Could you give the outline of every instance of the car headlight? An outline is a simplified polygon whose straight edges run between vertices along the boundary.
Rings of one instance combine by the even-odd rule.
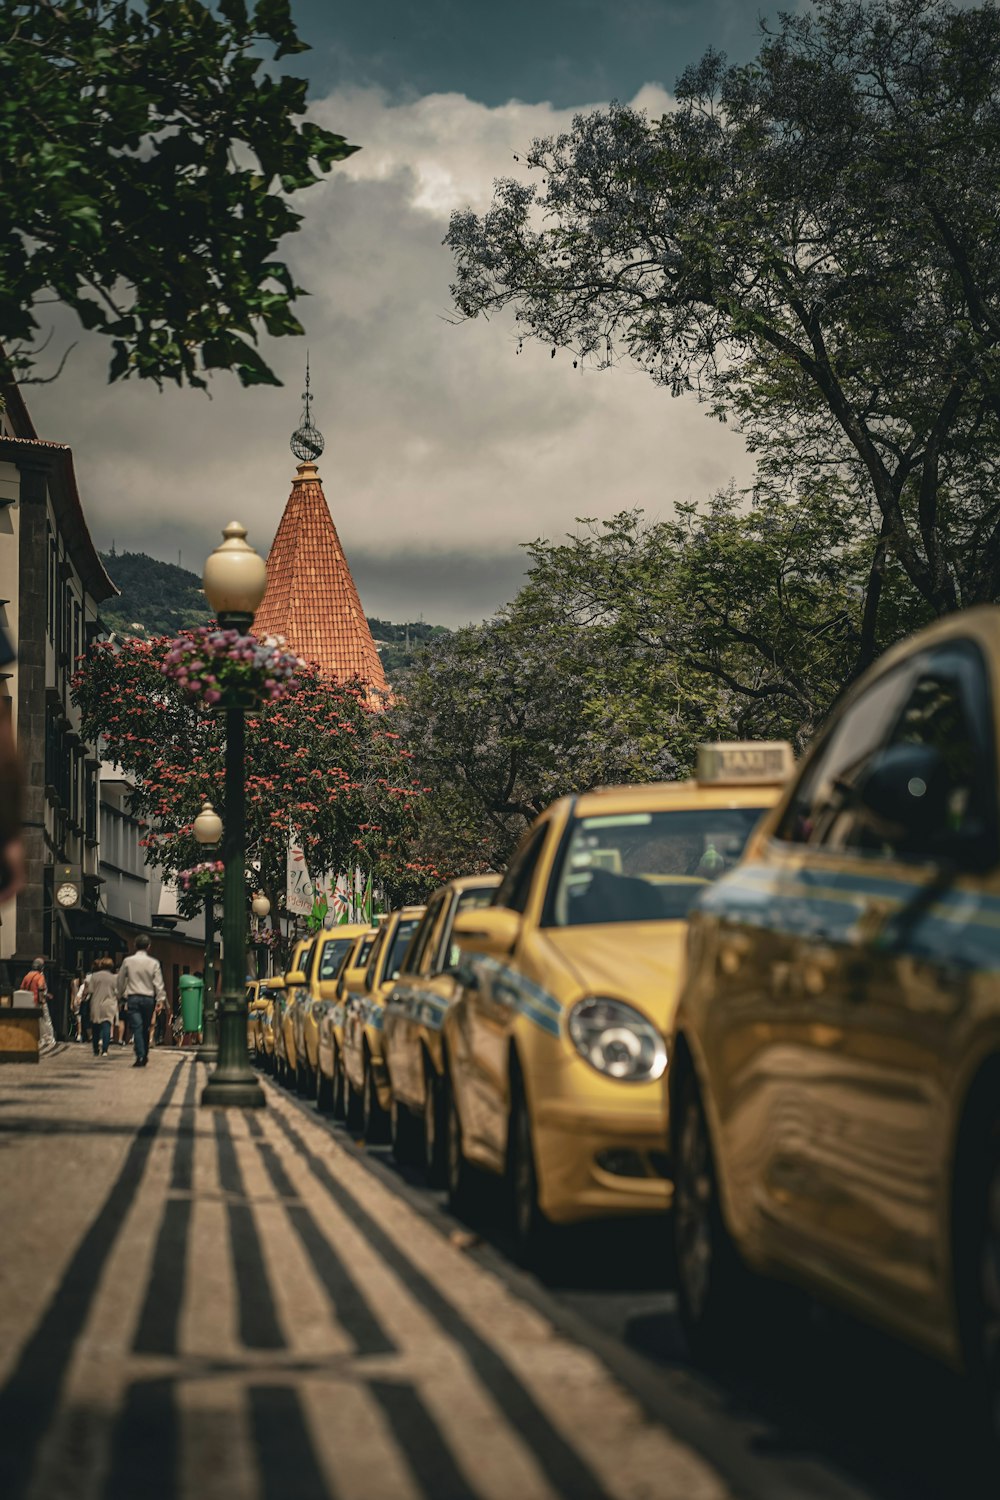
[[[569,1037],[580,1054],[597,1071],[607,1076],[625,1081],[650,1081],[661,1077],[667,1066],[666,1044],[657,1029],[638,1011],[622,1001],[601,997],[591,997],[578,1002],[569,1013],[567,1025]]]

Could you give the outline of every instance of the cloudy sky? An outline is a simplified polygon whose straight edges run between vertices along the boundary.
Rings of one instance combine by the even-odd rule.
[[[510,316],[456,326],[449,320],[452,259],[441,243],[452,209],[489,204],[493,178],[518,172],[514,158],[536,137],[568,127],[575,113],[619,98],[660,113],[679,72],[712,43],[740,60],[756,51],[758,5],[737,0],[515,0],[370,0],[349,9],[321,0],[292,0],[301,33],[314,49],[294,62],[309,77],[315,115],[363,149],[298,201],[306,222],[285,253],[312,296],[298,307],[310,348],[315,420],[327,439],[320,466],[327,497],[369,614],[455,625],[490,613],[515,591],[524,566],[519,542],[569,532],[579,516],[607,516],[628,505],[663,515],[677,499],[700,498],[751,470],[737,436],[710,420],[694,401],[673,400],[634,370],[573,371],[571,359],[528,344],[518,356]],[[300,415],[305,342],[285,339],[264,348],[285,387],[246,392],[229,375],[215,379],[211,396],[104,382],[108,353],[103,341],[81,342],[59,382],[26,392],[40,434],[72,443],[91,528],[99,546],[142,551],[197,569],[231,517],[243,519],[259,551],[269,546],[295,471],[287,441]],[[69,337],[60,325],[50,351]]]

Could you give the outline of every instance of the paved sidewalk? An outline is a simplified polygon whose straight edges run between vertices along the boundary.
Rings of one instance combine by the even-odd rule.
[[[152,1052],[149,1068],[135,1071],[126,1052],[100,1063],[78,1045],[29,1067],[0,1070],[0,1495],[5,1500],[460,1500],[600,1500],[721,1500],[728,1493],[703,1460],[646,1417],[593,1354],[556,1333],[548,1322],[381,1183],[294,1103],[269,1084],[267,1111],[205,1111],[196,1105],[207,1072],[188,1055],[167,1049]]]

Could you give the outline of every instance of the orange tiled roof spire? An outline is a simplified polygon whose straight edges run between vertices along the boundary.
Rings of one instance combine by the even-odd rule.
[[[383,706],[392,696],[314,462],[304,461],[297,466],[297,474],[267,559],[267,589],[253,621],[256,635],[283,635],[291,649],[307,661],[316,663],[324,674],[342,683],[356,677],[367,687],[371,706]]]

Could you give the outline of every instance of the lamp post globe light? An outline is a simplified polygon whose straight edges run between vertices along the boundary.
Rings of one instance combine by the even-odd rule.
[[[217,1060],[218,1030],[213,961],[214,943],[214,917],[215,897],[211,881],[206,892],[205,907],[205,928],[203,974],[202,1044],[197,1055],[200,1061],[207,1063]],[[192,826],[195,839],[202,846],[208,848],[218,845],[223,833],[222,820],[215,811],[212,803],[206,799]]]
[[[262,891],[258,891],[252,900],[251,909],[256,919],[257,926],[255,946],[255,972],[258,979],[266,977],[262,970],[269,967],[265,961],[266,944],[261,941],[261,925],[270,912],[271,904],[268,898]]]
[[[245,880],[245,704],[226,702],[225,815],[222,853],[224,865],[222,986],[218,1062],[201,1096],[201,1104],[260,1108],[266,1103],[262,1087],[249,1063],[247,1044],[247,1008],[245,987],[247,932]],[[222,628],[248,633],[267,586],[265,561],[246,543],[246,529],[234,520],[223,530],[224,542],[208,557],[203,574],[203,588]]]

